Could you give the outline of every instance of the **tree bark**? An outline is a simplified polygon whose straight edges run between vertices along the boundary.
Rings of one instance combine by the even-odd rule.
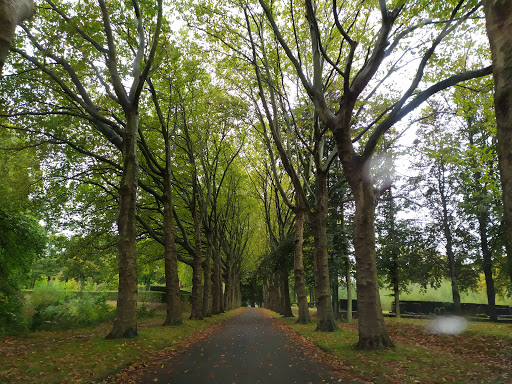
[[[281,273],[281,285],[283,293],[283,316],[286,317],[294,317],[291,308],[291,303],[289,289],[289,274],[287,270],[283,270]]]
[[[137,275],[136,244],[136,227],[135,222],[136,200],[138,181],[137,141],[139,117],[136,109],[125,111],[126,117],[126,128],[124,132],[122,151],[123,165],[123,172],[119,190],[120,203],[119,208],[118,225],[119,237],[118,250],[119,272],[119,283],[116,314],[113,327],[106,338],[114,338],[133,337],[137,336],[137,302],[138,298]]]
[[[339,318],[339,285],[337,281],[334,281],[332,285],[332,301],[333,313],[335,320],[338,320]]]
[[[444,169],[442,165],[439,167],[438,184],[442,207],[442,222],[446,243],[446,251],[448,259],[449,275],[451,283],[453,303],[454,303],[454,311],[457,315],[461,313],[461,306],[460,295],[458,287],[458,273],[456,267],[455,255],[453,251],[453,240],[449,217],[447,197],[444,191],[445,191]]]
[[[193,196],[194,203],[192,209],[194,228],[194,237],[195,241],[194,250],[193,266],[192,289],[192,305],[190,319],[195,320],[202,319],[202,261],[201,238],[200,223],[197,212],[195,203],[196,199],[196,189],[197,183],[194,182],[194,198]]]
[[[315,195],[316,193],[315,211],[312,215],[313,217],[314,251],[315,273],[315,287],[317,303],[316,302],[317,312],[317,325],[316,330],[321,331],[332,332],[337,329],[337,325],[335,321],[331,304],[330,291],[330,279],[328,263],[327,242],[326,230],[327,222],[327,203],[328,199],[327,180],[327,173],[321,169],[317,169],[316,176]]]
[[[352,320],[352,295],[351,276],[350,263],[349,259],[347,254],[347,256],[344,261],[345,265],[345,270],[346,276],[345,276],[347,287],[346,292],[347,290],[347,323],[351,322]]]
[[[504,219],[509,240],[512,241],[512,5],[509,0],[484,0],[487,33],[492,55],[492,65],[495,87],[494,99],[497,125],[497,138],[498,144],[497,148],[501,180],[504,211]],[[507,256],[512,259],[512,254]]]
[[[305,213],[304,209],[296,208],[295,213],[295,228],[296,230],[294,244],[294,274],[295,290],[297,295],[298,307],[299,311],[297,323],[303,324],[307,324],[311,322],[307,299],[307,295],[304,278],[303,254],[302,250],[303,244],[303,229],[305,217]]]
[[[3,66],[6,60],[9,50],[14,38],[17,25],[30,18],[35,14],[35,8],[33,0],[0,0],[0,75],[2,74]]]
[[[483,259],[483,268],[485,277],[488,302],[488,313],[490,320],[494,322],[497,321],[497,316],[495,299],[495,290],[492,272],[493,268],[492,253],[489,248],[487,235],[488,215],[487,211],[482,210],[478,216],[481,247]]]
[[[228,310],[232,309],[231,307],[232,281],[232,274],[231,270],[232,265],[231,260],[231,256],[228,252],[228,255],[226,255],[226,259],[224,277],[225,284],[224,299],[224,310]]]
[[[221,262],[221,255],[219,249],[215,248],[213,256],[213,265],[212,284],[213,288],[212,303],[212,314],[219,314],[223,312],[222,307],[222,285]]]
[[[399,251],[397,246],[395,237],[396,233],[395,220],[395,211],[393,191],[392,192],[392,187],[390,184],[389,191],[389,216],[390,214],[389,240],[392,252],[392,263],[393,267],[392,274],[392,279],[394,298],[394,303],[395,317],[400,318],[400,300],[399,277]]]
[[[380,300],[376,263],[375,232],[374,218],[375,206],[375,199],[372,180],[370,176],[369,164],[361,164],[358,173],[361,177],[349,177],[356,206],[353,240],[356,260],[356,275],[358,310],[358,318],[359,340],[357,345],[358,349],[378,349],[392,347],[393,344],[388,334],[384,321]]]
[[[171,165],[171,152],[167,136],[166,139],[166,164],[164,178],[163,209],[164,243],[165,276],[167,297],[166,306],[166,318],[163,325],[180,325],[183,323],[181,309],[181,296],[179,284],[178,267],[178,256],[175,241],[175,236],[173,216],[172,186]]]
[[[207,244],[203,269],[204,284],[203,291],[203,317],[210,317],[212,314],[212,305],[211,301],[212,297],[212,275],[211,256],[213,243],[212,238],[211,231],[207,230],[206,237]]]

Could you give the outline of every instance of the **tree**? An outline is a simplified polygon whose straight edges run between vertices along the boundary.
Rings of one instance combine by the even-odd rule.
[[[16,28],[19,24],[33,16],[35,12],[35,8],[33,0],[18,0],[14,1],[4,0],[0,0],[0,74],[2,74],[3,66],[6,60],[10,47],[13,42]]]
[[[18,48],[11,49],[45,74],[66,101],[71,105],[69,109],[51,112],[85,119],[122,154],[122,169],[119,190],[119,214],[117,222],[119,237],[118,247],[119,269],[119,294],[114,325],[108,338],[133,337],[137,335],[137,282],[135,213],[138,177],[137,139],[139,126],[139,104],[142,91],[152,65],[158,43],[162,19],[162,1],[158,3],[157,14],[151,26],[154,30],[153,41],[147,49],[145,25],[138,1],[133,0],[131,6],[136,23],[123,23],[123,9],[109,9],[104,0],[98,0],[98,8],[91,3],[79,8],[73,17],[67,16],[65,11],[52,2],[47,0],[49,7],[43,15],[45,22],[31,27],[23,26],[26,37],[33,47],[33,54]],[[131,27],[130,35],[138,36],[127,44],[134,49],[127,51],[115,33],[121,31],[112,27],[119,24]],[[64,45],[74,46],[72,41],[80,41],[81,50],[65,50]],[[64,36],[68,39],[50,39],[42,38],[50,33]],[[88,24],[92,13],[102,22]],[[132,62],[131,74],[123,63],[124,59]],[[82,56],[90,60],[90,67],[84,66]],[[147,9],[149,15],[155,16],[154,9]],[[128,91],[124,84],[130,84]],[[89,79],[96,79],[95,83]]]
[[[414,110],[432,95],[462,81],[490,74],[490,68],[477,69],[449,75],[443,75],[443,80],[433,83],[427,83],[425,88],[420,88],[429,63],[434,63],[434,54],[447,36],[454,32],[479,10],[479,6],[462,0],[453,6],[433,7],[439,20],[423,19],[425,13],[419,12],[420,3],[399,1],[390,11],[385,0],[379,0],[380,23],[376,26],[377,15],[373,12],[373,5],[359,6],[344,2],[346,17],[340,20],[340,11],[335,0],[330,13],[325,3],[305,2],[305,11],[309,31],[311,52],[302,54],[298,45],[294,50],[282,32],[286,27],[276,21],[276,10],[269,7],[264,0],[258,0],[274,32],[275,37],[280,43],[313,103],[320,119],[333,134],[345,175],[352,190],[356,206],[354,237],[359,317],[359,348],[368,349],[388,347],[392,344],[384,324],[379,297],[376,264],[374,222],[375,197],[370,168],[370,161],[382,137],[394,125]],[[378,97],[377,88],[394,72],[399,69],[404,56],[396,58],[393,54],[416,32],[420,32],[430,30],[432,34],[427,46],[417,51],[419,63],[409,86],[391,104],[382,106],[379,112],[371,116],[360,115],[371,97]],[[331,105],[326,98],[326,88],[329,84],[337,87],[337,102]],[[321,35],[319,24],[328,21],[332,26],[329,33]],[[388,57],[394,61],[385,69],[383,64]],[[330,71],[323,71],[324,60],[329,63]],[[286,24],[295,30],[297,24],[292,20]],[[330,79],[335,76],[339,76],[339,83]]]
[[[512,49],[512,6],[507,0],[484,0],[484,7],[486,19],[487,34],[490,44],[493,62],[492,67],[495,87],[494,100],[496,116],[498,144],[497,149],[498,154],[504,211],[504,219],[508,236],[508,242],[512,242],[512,105],[510,97],[512,90],[512,61],[509,55]],[[510,277],[512,282],[512,263],[509,259]]]
[[[496,155],[495,122],[491,105],[489,90],[489,86],[477,83],[472,89],[457,89],[454,93],[454,100],[456,104],[456,113],[460,121],[461,142],[465,144],[464,150],[459,158],[461,171],[459,175],[465,199],[463,206],[469,220],[476,221],[479,235],[480,251],[479,259],[485,277],[488,302],[488,311],[491,321],[497,321],[495,302],[496,291],[493,274],[496,268],[493,258],[493,250],[491,244],[495,243],[491,236],[493,227],[499,227],[501,213],[499,208],[496,204],[499,192],[499,181],[497,180]],[[478,93],[475,88],[481,85],[481,89]]]
[[[295,191],[295,205],[290,202],[279,185],[277,190],[281,193],[283,200],[295,213],[295,241],[294,260],[295,286],[299,303],[299,323],[310,322],[303,276],[302,248],[304,219],[308,220],[313,228],[315,243],[314,251],[317,318],[317,330],[326,331],[333,331],[337,328],[332,309],[330,297],[327,240],[326,230],[327,226],[328,174],[335,157],[335,151],[329,151],[325,130],[320,123],[316,114],[311,112],[308,105],[298,107],[297,113],[302,113],[303,117],[297,118],[291,108],[287,88],[284,81],[284,74],[277,44],[270,52],[265,44],[266,34],[262,20],[255,23],[257,42],[253,38],[248,9],[244,9],[252,54],[251,63],[255,72],[259,100],[253,99],[262,128],[262,132],[270,157],[274,177],[277,181],[277,175],[272,145],[274,145],[285,170],[291,181]],[[311,182],[309,178],[314,171],[314,188],[309,188],[314,198],[314,204],[310,203],[305,190]],[[302,150],[307,151],[308,155],[301,155]],[[285,139],[292,135],[296,136],[291,140]],[[261,101],[263,112],[259,107],[259,101]],[[271,64],[272,59],[277,63]],[[251,15],[253,20],[257,18]],[[305,138],[308,134],[311,138]]]
[[[31,267],[35,261],[43,255],[46,243],[46,235],[45,230],[39,223],[41,216],[37,204],[29,200],[32,184],[37,183],[38,173],[38,162],[34,149],[30,147],[25,139],[16,137],[11,131],[4,130],[0,132],[0,172],[2,176],[0,180],[0,334],[24,332],[26,326],[22,312],[22,302],[19,290],[29,281]]]

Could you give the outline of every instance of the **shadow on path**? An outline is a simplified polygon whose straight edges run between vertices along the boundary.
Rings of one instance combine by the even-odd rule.
[[[225,384],[238,383],[249,384],[254,383],[277,384],[300,383],[320,383],[339,382],[338,379],[332,379],[330,373],[316,362],[309,359],[304,348],[295,344],[287,335],[273,324],[272,319],[264,315],[262,311],[256,308],[248,308],[236,316],[226,321],[222,328],[205,339],[199,341],[183,352],[165,363],[156,371],[143,377],[139,383],[164,383],[181,384],[198,383],[220,383]]]

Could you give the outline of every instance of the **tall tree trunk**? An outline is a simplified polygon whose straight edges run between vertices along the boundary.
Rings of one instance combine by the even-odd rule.
[[[192,205],[191,209],[193,218],[194,228],[194,250],[193,265],[192,288],[192,302],[190,319],[195,320],[202,319],[202,260],[201,237],[200,218],[199,220],[197,209],[197,191],[198,185],[195,174],[194,172]]]
[[[345,265],[345,274],[346,272],[345,278],[347,286],[347,322],[351,322],[352,320],[352,295],[351,276],[351,272],[350,263],[349,259],[347,254],[347,256],[344,261]]]
[[[222,307],[222,288],[221,259],[221,255],[219,249],[215,247],[213,258],[213,267],[212,284],[213,288],[212,307],[212,314],[219,314],[223,312]]]
[[[228,255],[226,255],[226,261],[225,265],[226,269],[224,273],[225,280],[224,303],[224,310],[231,310],[231,303],[232,279],[232,271],[231,273],[232,265],[231,260],[231,256],[228,252]]]
[[[477,161],[473,159],[471,163],[472,167],[476,170],[473,172],[474,184],[475,182],[474,189],[476,193],[476,212],[479,225],[480,244],[483,262],[483,268],[486,284],[486,290],[488,301],[488,313],[490,320],[494,322],[497,321],[497,316],[495,298],[496,295],[495,290],[493,276],[493,266],[492,253],[489,247],[488,240],[489,208],[489,204],[486,203],[487,197],[486,185],[482,185],[482,174],[478,167]],[[472,122],[472,118],[467,118],[467,120],[469,131],[469,144],[474,147],[474,135]]]
[[[133,337],[137,336],[137,304],[138,296],[136,246],[136,231],[135,218],[138,176],[137,139],[139,118],[137,109],[125,111],[126,117],[126,128],[124,133],[122,150],[123,170],[119,191],[120,201],[118,218],[117,222],[119,234],[118,252],[119,274],[119,283],[116,314],[113,327],[106,338],[114,338]]]
[[[400,295],[399,286],[398,273],[398,269],[396,265],[394,269],[393,281],[394,303],[395,318],[400,318],[401,313],[400,312]],[[395,256],[393,261],[394,265],[397,264],[396,260],[396,256]]]
[[[504,243],[505,247],[505,251],[507,256],[508,261],[506,264],[506,268],[508,268],[508,273],[511,283],[512,281],[512,243],[505,234],[505,239]]]
[[[289,289],[289,274],[287,270],[283,270],[281,273],[281,285],[283,293],[283,316],[286,317],[293,317],[293,314],[291,308],[291,303]]]
[[[449,218],[447,198],[444,192],[444,184],[445,186],[444,177],[444,170],[440,169],[442,179],[439,183],[439,189],[442,206],[442,222],[446,243],[446,251],[448,259],[449,274],[451,283],[453,303],[454,303],[454,311],[457,315],[461,313],[461,304],[460,295],[458,287],[458,275],[456,265],[455,255],[453,251],[453,241],[451,228]]]
[[[394,198],[392,188],[390,184],[389,191],[389,213],[390,217],[389,240],[392,252],[392,279],[394,298],[394,303],[395,317],[400,318],[400,308],[399,301],[400,303],[399,276],[399,263],[398,259],[399,255],[399,252],[395,237],[396,233],[395,218],[395,211]]]
[[[304,277],[303,254],[303,229],[305,217],[305,210],[298,207],[295,212],[295,228],[296,230],[294,244],[294,275],[295,291],[297,295],[298,307],[299,311],[297,323],[306,324],[311,322],[309,311]]]
[[[163,202],[164,210],[163,214],[164,236],[164,250],[165,270],[166,290],[167,294],[166,317],[164,325],[180,325],[183,323],[181,311],[181,297],[179,284],[177,251],[175,241],[174,222],[173,216],[172,185],[170,148],[168,146],[166,156],[166,169],[164,177],[164,185]]]
[[[492,253],[489,248],[487,235],[488,217],[487,211],[483,210],[478,215],[480,237],[483,260],[483,267],[486,283],[486,287],[488,302],[488,313],[491,321],[497,321],[497,316],[495,300],[495,290],[492,272],[493,268]]]
[[[339,285],[337,281],[337,280],[333,282],[332,287],[332,302],[333,312],[335,320],[338,320],[339,318]]]
[[[349,178],[356,205],[353,240],[356,260],[356,275],[358,310],[358,322],[359,334],[358,349],[375,349],[392,347],[393,345],[385,326],[380,300],[376,263],[375,232],[375,198],[370,173],[369,164],[364,164],[359,170],[360,177],[357,183],[353,183],[357,178]]]
[[[203,268],[204,283],[203,294],[203,317],[210,317],[212,314],[212,305],[211,301],[212,291],[212,277],[211,256],[213,244],[211,231],[207,230],[206,233],[207,246],[206,250],[204,263]]]
[[[512,48],[512,3],[508,0],[484,0],[484,7],[486,21],[487,33],[490,43],[495,90],[494,100],[496,113],[499,166],[500,170],[504,211],[504,219],[509,240],[512,242],[512,60],[511,56]],[[512,266],[512,255],[508,254],[509,259]]]
[[[315,287],[317,302],[317,330],[331,332],[337,330],[337,325],[335,321],[331,304],[330,291],[330,279],[328,263],[327,242],[326,228],[327,226],[327,203],[328,199],[327,182],[327,173],[321,169],[317,169],[315,190],[316,196],[316,202],[315,211],[313,215],[314,251],[315,273]]]

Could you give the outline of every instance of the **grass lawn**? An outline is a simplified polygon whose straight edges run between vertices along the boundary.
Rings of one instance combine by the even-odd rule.
[[[278,314],[273,314],[280,321],[306,339],[306,343],[310,341],[317,345],[328,354],[330,359],[335,361],[336,368],[348,379],[358,379],[364,382],[387,383],[487,383],[499,384],[512,383],[512,324],[496,324],[480,322],[471,322],[466,332],[460,335],[432,335],[425,329],[430,320],[386,318],[388,329],[396,345],[396,349],[367,352],[354,349],[357,339],[357,319],[348,324],[339,324],[340,330],[333,333],[315,332],[315,324],[305,325],[296,324],[296,318],[280,318]]]
[[[159,311],[155,317],[139,321],[138,337],[132,339],[106,340],[105,336],[111,328],[111,323],[96,327],[73,330],[48,332],[44,331],[29,334],[25,337],[7,337],[0,339],[0,383],[72,383],[101,382],[107,379],[110,374],[132,365],[143,365],[157,356],[160,351],[171,348],[178,341],[194,333],[230,317],[239,310],[234,310],[202,320],[187,320],[189,315],[183,314],[184,326],[162,326],[165,316],[163,311]]]

